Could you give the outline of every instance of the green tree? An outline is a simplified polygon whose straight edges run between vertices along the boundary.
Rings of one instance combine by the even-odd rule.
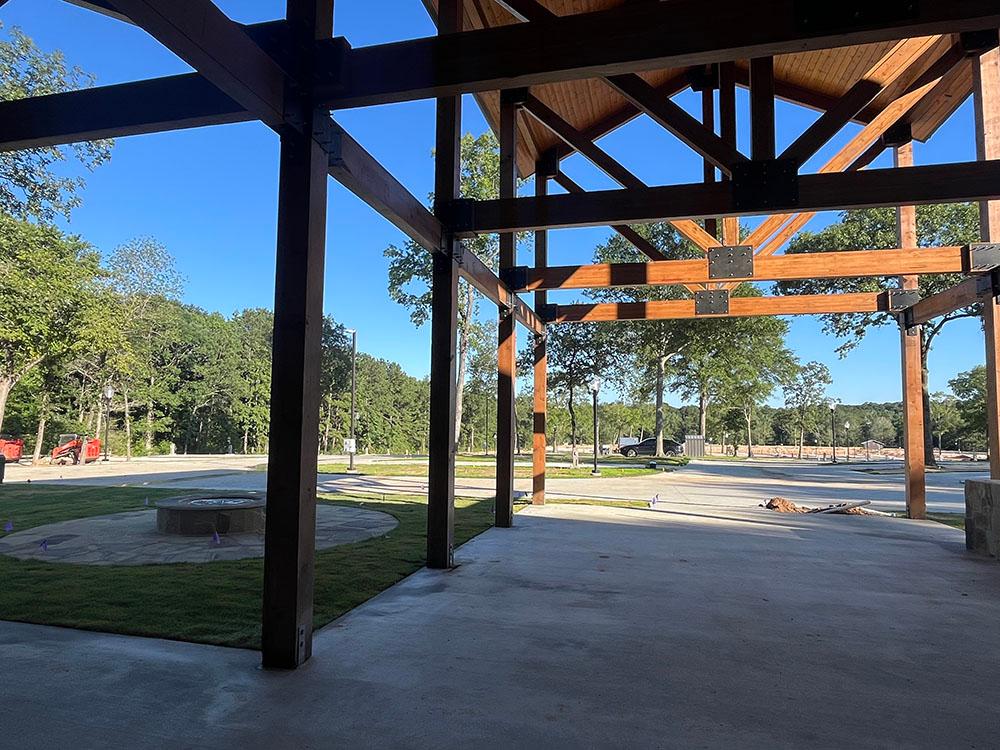
[[[656,422],[654,429],[656,440],[656,455],[662,456],[665,427],[664,395],[669,361],[685,344],[686,325],[683,321],[662,320],[617,323],[616,333],[623,351],[630,352],[631,368],[639,377],[629,379],[628,384],[636,398],[645,398],[652,394],[655,400]],[[638,232],[669,259],[676,260],[703,257],[703,252],[681,237],[670,223],[661,222],[634,227]],[[596,290],[590,294],[593,299],[606,302],[642,302],[685,298],[689,296],[685,288],[674,285],[647,285]],[[595,249],[594,263],[640,263],[650,260],[621,235],[615,234]]]
[[[898,246],[895,209],[881,208],[850,211],[841,214],[840,221],[816,233],[803,232],[791,242],[786,252],[792,254],[837,251],[890,249]],[[917,207],[918,245],[926,247],[964,245],[979,240],[979,210],[975,204],[948,204]],[[895,278],[886,277],[843,279],[815,279],[779,282],[775,287],[782,294],[822,294],[879,291],[897,285]],[[825,331],[846,340],[837,350],[843,356],[861,342],[869,330],[895,322],[885,313],[853,313],[821,316]],[[932,435],[933,429],[927,375],[927,359],[936,337],[947,323],[958,319],[979,316],[978,305],[957,310],[928,323],[923,328],[922,355],[924,419],[929,428],[925,432],[925,459],[930,466],[935,463]],[[931,274],[919,276],[919,290],[922,297],[933,295],[962,281],[961,274]]]
[[[798,458],[802,460],[805,431],[815,424],[816,410],[825,402],[826,390],[832,382],[829,370],[824,364],[817,362],[810,362],[800,367],[794,378],[784,385],[785,405],[793,410],[795,416],[794,425],[797,433],[798,451]]]
[[[410,239],[403,246],[391,245],[385,249],[384,254],[389,260],[388,277],[388,291],[391,299],[409,309],[412,323],[419,327],[429,320],[431,309],[431,291],[432,259],[430,253]],[[466,133],[461,140],[462,161],[460,180],[462,197],[480,200],[495,198],[499,195],[499,145],[491,130],[476,137]],[[456,405],[456,440],[460,440],[463,418],[464,398],[470,340],[477,325],[478,292],[463,279],[459,286],[459,313]],[[496,268],[498,262],[499,244],[497,235],[490,234],[474,237],[463,242],[465,251],[473,253],[491,267]]]
[[[933,426],[938,438],[937,442],[939,454],[943,451],[945,434],[955,438],[964,424],[956,396],[943,393],[934,393],[931,400],[931,410],[933,422]]]
[[[0,215],[0,427],[2,427],[8,398],[15,385],[30,372],[47,362],[50,368],[72,356],[78,349],[87,333],[86,326],[98,298],[98,280],[101,274],[98,253],[77,237],[64,235],[56,229],[10,218]]]
[[[960,374],[949,381],[949,386],[957,399],[956,408],[968,433],[972,436],[977,444],[984,442],[987,433],[986,404],[987,383],[985,367],[981,365]]]
[[[86,171],[92,171],[110,159],[112,143],[109,139],[79,143],[64,147],[35,147],[0,154],[0,211],[16,218],[31,218],[47,223],[58,216],[69,217],[72,209],[80,204],[80,193],[86,182],[80,174],[62,174],[61,170],[70,160],[74,161]],[[68,67],[62,52],[44,52],[18,28],[14,27],[0,43],[0,102],[57,93],[88,87],[93,84],[94,78],[77,67]]]

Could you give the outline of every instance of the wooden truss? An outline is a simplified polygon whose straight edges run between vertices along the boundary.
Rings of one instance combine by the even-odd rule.
[[[630,2],[576,15],[564,0],[426,0],[439,26],[437,36],[358,48],[333,35],[333,0],[287,0],[286,19],[247,26],[233,22],[209,0],[69,0],[79,5],[140,26],[194,68],[193,73],[0,103],[0,151],[259,120],[278,133],[281,147],[262,657],[266,667],[296,668],[311,654],[319,358],[327,175],[337,179],[432,255],[431,389],[427,564],[434,569],[452,567],[456,430],[454,404],[458,281],[464,278],[498,307],[497,526],[512,524],[516,322],[530,329],[534,354],[533,502],[545,502],[546,325],[568,322],[882,311],[900,318],[907,454],[907,504],[912,518],[924,515],[919,345],[921,324],[958,306],[981,304],[986,329],[991,471],[1000,480],[1000,339],[995,256],[1000,230],[1000,64],[996,55],[1000,8],[996,0],[928,0],[918,3],[828,3],[800,0]],[[436,98],[435,206],[428,210],[331,117],[332,110]],[[702,183],[649,186],[597,145],[602,136],[639,115],[652,119],[693,150],[705,164]],[[900,205],[900,249],[781,256],[776,253],[818,210]],[[491,119],[501,142],[500,194],[495,200],[467,201],[459,193],[461,95],[496,96],[499,104]],[[948,115],[971,90],[977,101],[977,162],[912,167],[913,127]],[[609,224],[650,259],[649,263],[547,267],[548,229]],[[838,97],[782,79],[781,57],[857,46],[883,45]],[[983,202],[983,246],[917,249],[913,205],[971,200]],[[900,276],[900,289],[871,294],[788,297],[731,297],[736,285],[756,280]],[[632,304],[548,305],[547,290],[678,283],[690,291],[691,299]],[[590,79],[621,104],[580,125],[553,100],[553,85],[574,85]],[[822,111],[820,117],[780,154],[775,147],[775,99],[790,99]],[[631,224],[667,220],[706,257],[670,261]],[[577,151],[620,184],[622,189],[587,192],[559,170],[560,160]],[[535,193],[517,196],[518,144],[530,142],[530,122],[555,139],[548,152],[534,154]],[[463,247],[461,238],[489,231],[501,235],[500,268],[493,269]],[[914,295],[920,273],[969,273],[961,286],[923,301]],[[816,174],[802,167],[850,122],[863,126]],[[749,88],[751,149],[743,154],[736,144],[736,86]],[[535,268],[517,264],[515,232],[535,231]],[[670,98],[689,85],[702,93],[700,121]],[[739,237],[739,216],[767,216],[748,237]],[[886,148],[897,156],[892,169],[865,169]],[[549,194],[549,179],[568,193]],[[533,306],[517,292],[534,292]]]

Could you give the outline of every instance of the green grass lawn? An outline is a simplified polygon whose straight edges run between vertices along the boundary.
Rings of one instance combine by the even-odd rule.
[[[372,462],[355,464],[357,471],[360,475],[390,477],[402,476],[419,477],[427,476],[428,470],[426,463],[400,463]],[[496,473],[494,464],[483,465],[463,463],[456,463],[456,478],[495,478]],[[648,475],[658,473],[658,469],[612,466],[601,465],[600,469],[603,477],[624,477]],[[548,478],[591,478],[592,466],[582,465],[578,468],[566,467],[547,467],[546,474]],[[318,471],[325,474],[345,474],[348,467],[346,463],[319,464]],[[529,478],[533,475],[531,466],[515,465],[515,478]]]
[[[258,648],[263,562],[259,559],[193,564],[134,566],[87,566],[26,561],[0,556],[0,619],[250,648]],[[315,626],[322,626],[422,567],[425,560],[426,499],[417,497],[375,497],[340,495],[323,497],[323,501],[388,512],[399,520],[399,526],[386,536],[316,552]],[[144,500],[179,494],[175,491],[137,488],[81,487],[6,484],[0,492],[0,529],[11,519],[17,531],[51,522],[140,509]],[[456,499],[455,538],[457,546],[492,525],[492,500]]]
[[[943,513],[928,513],[927,519],[941,523],[965,531],[965,518],[964,514]]]

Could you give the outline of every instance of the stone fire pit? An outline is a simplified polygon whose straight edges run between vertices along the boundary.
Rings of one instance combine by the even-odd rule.
[[[265,496],[260,493],[228,493],[216,495],[201,494],[167,499],[156,502],[156,525],[159,532],[168,534],[190,536],[220,535],[258,532],[262,533],[264,528]]]

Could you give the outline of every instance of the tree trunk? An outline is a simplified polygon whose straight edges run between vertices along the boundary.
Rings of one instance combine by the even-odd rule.
[[[2,429],[7,401],[10,393],[14,385],[14,381],[12,377],[4,377],[0,379],[0,431]]]
[[[923,418],[925,427],[924,432],[924,449],[926,466],[935,467],[937,466],[933,443],[933,426],[930,405],[930,395],[928,381],[928,367],[927,360],[929,352],[928,347],[923,347],[921,353]]]
[[[49,399],[48,393],[43,391],[41,395],[38,424],[36,434],[36,439],[32,459],[32,465],[37,465],[40,463],[46,423]]]
[[[656,388],[655,433],[656,437],[655,446],[655,453],[657,457],[661,457],[665,454],[663,450],[664,430],[664,386],[666,357],[658,357],[657,365]]]
[[[752,449],[753,445],[752,440],[752,410],[748,408],[744,410],[747,429],[747,457],[752,459],[753,455]]]
[[[130,461],[132,457],[132,430],[129,398],[127,389],[123,389],[124,411],[124,418],[126,434],[126,460]]]
[[[799,432],[798,449],[798,459],[802,460],[803,456],[804,434],[804,427],[800,424]]]
[[[699,423],[700,433],[704,438],[707,434],[707,418],[708,396],[707,392],[703,389],[699,393]]]
[[[153,390],[155,383],[155,376],[151,375],[149,379],[149,390],[145,422],[145,450],[148,456],[153,452],[153,435],[154,413]]]
[[[572,451],[574,455],[576,454],[578,438],[577,433],[577,420],[574,405],[574,389],[570,385],[568,399],[568,408],[571,424],[571,441]]]

